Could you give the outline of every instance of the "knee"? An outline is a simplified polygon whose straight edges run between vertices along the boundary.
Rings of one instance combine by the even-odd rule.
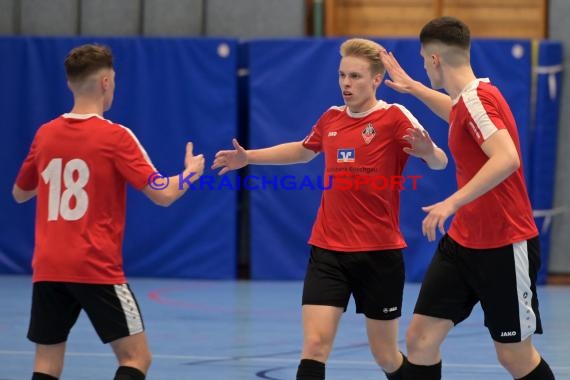
[[[320,361],[324,362],[327,358],[331,348],[331,343],[322,337],[318,335],[313,335],[305,337],[304,342],[303,352],[303,357]]]
[[[145,373],[147,372],[151,364],[152,360],[152,356],[151,352],[147,349],[136,350],[136,352],[130,352],[122,356],[119,361],[120,365],[133,367],[138,369]]]
[[[502,350],[497,352],[497,358],[501,365],[507,369],[511,368],[517,361],[516,355],[512,352],[508,350]]]
[[[401,353],[397,350],[393,352],[385,350],[377,351],[378,352],[373,352],[373,355],[377,364],[384,370],[389,373],[397,370],[401,366],[403,358]]]
[[[429,335],[418,329],[410,328],[406,334],[406,345],[408,353],[421,353],[430,352],[434,350],[437,351],[438,349],[437,343],[432,339],[430,339]]]

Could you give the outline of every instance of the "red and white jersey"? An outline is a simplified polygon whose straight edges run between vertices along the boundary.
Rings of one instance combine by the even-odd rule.
[[[402,106],[379,101],[374,108],[364,113],[354,114],[345,106],[333,107],[323,114],[303,143],[305,148],[318,152],[323,152],[325,162],[324,187],[321,202],[309,242],[310,244],[331,250],[353,252],[404,248],[406,245],[399,226],[400,187],[411,188],[410,182],[402,182],[402,172],[409,156],[402,149],[410,145],[402,138],[407,134],[406,130],[413,127],[422,128],[412,114]]]
[[[481,148],[482,144],[498,130],[506,129],[513,140],[521,161],[519,169],[498,185],[483,195],[460,208],[455,215],[448,232],[453,239],[465,247],[477,249],[495,248],[529,239],[538,235],[524,179],[520,146],[516,123],[509,106],[498,89],[489,83],[489,79],[477,79],[466,86],[459,96],[454,100],[450,116],[449,147],[456,164],[456,173],[458,188],[463,188],[489,159]]]
[[[149,176],[156,171],[138,140],[128,128],[111,122],[96,115],[65,114],[39,127],[28,154],[19,172],[16,183],[22,190],[37,190],[35,248],[32,262],[33,272],[33,281],[53,281],[104,284],[118,284],[126,282],[122,262],[122,245],[124,230],[127,182],[139,190],[147,185]]]

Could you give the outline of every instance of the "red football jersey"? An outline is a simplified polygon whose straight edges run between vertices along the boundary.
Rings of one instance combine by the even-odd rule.
[[[410,146],[402,137],[407,134],[406,130],[413,127],[422,128],[410,112],[402,106],[379,101],[373,109],[364,113],[354,114],[345,106],[331,108],[323,114],[303,143],[307,149],[324,153],[325,167],[324,174],[325,182],[320,205],[309,243],[327,249],[351,252],[405,248],[406,244],[400,230],[399,221],[400,189],[412,189],[412,183],[401,176],[408,157],[402,148]]]
[[[138,140],[128,128],[111,122],[96,115],[65,114],[42,126],[37,132],[16,180],[17,185],[24,190],[37,190],[35,248],[32,262],[33,272],[33,281],[54,281],[105,284],[126,283],[122,265],[122,245],[124,230],[127,182],[139,190],[147,185],[149,176],[156,171]]]
[[[460,208],[455,215],[448,232],[451,237],[463,246],[477,249],[494,248],[529,239],[538,235],[524,179],[519,139],[515,120],[509,107],[499,90],[489,83],[489,79],[477,79],[469,84],[454,101],[450,116],[449,147],[456,164],[456,176],[459,189],[469,182],[485,163],[489,159],[481,148],[481,144],[500,129],[506,129],[515,143],[521,162],[520,168],[497,186],[478,198]]]

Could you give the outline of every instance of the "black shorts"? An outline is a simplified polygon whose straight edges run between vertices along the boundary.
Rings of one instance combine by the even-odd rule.
[[[423,281],[414,313],[452,320],[454,324],[458,324],[469,316],[474,306],[480,301],[484,314],[484,323],[495,341],[503,343],[521,342],[534,333],[542,333],[536,288],[537,275],[540,265],[539,237],[506,246],[492,249],[472,249],[461,246],[447,235],[443,235]]]
[[[120,338],[136,334],[144,331],[144,325],[138,304],[128,284],[112,285],[70,283],[56,282],[37,282],[33,284],[32,306],[30,323],[27,338],[37,344],[55,344],[65,342],[71,329],[77,320],[81,310],[85,311],[96,331],[103,343],[108,343]]]
[[[356,312],[365,314],[369,319],[386,320],[392,320],[401,316],[401,311],[405,276],[402,250],[386,250],[348,253],[328,250],[313,246],[312,248],[304,283],[302,305],[323,305],[341,307],[346,311],[351,293],[355,300]]]

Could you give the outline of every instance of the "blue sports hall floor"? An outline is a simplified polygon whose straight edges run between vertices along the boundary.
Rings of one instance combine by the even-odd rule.
[[[279,380],[294,379],[302,342],[300,303],[302,282],[208,281],[131,278],[130,283],[137,297],[142,310],[153,355],[153,362],[147,378],[151,380],[249,380],[262,379]],[[2,308],[0,315],[0,380],[25,380],[31,378],[34,347],[26,338],[31,296],[31,280],[29,276],[0,276],[0,293]],[[511,379],[497,362],[492,343],[484,327],[481,310],[477,306],[470,318],[455,328],[443,345],[443,380],[488,380]],[[552,367],[558,379],[570,379],[570,286],[543,286],[538,289],[545,333],[534,337],[535,344]],[[363,317],[354,313],[353,301],[342,320],[332,353],[327,365],[327,380],[368,380],[385,378],[374,362],[368,348]],[[63,380],[112,379],[117,365],[110,348],[100,342],[86,317],[83,313],[69,337]],[[406,284],[403,313],[401,320],[400,341],[403,349],[405,333],[419,288],[418,284]]]

